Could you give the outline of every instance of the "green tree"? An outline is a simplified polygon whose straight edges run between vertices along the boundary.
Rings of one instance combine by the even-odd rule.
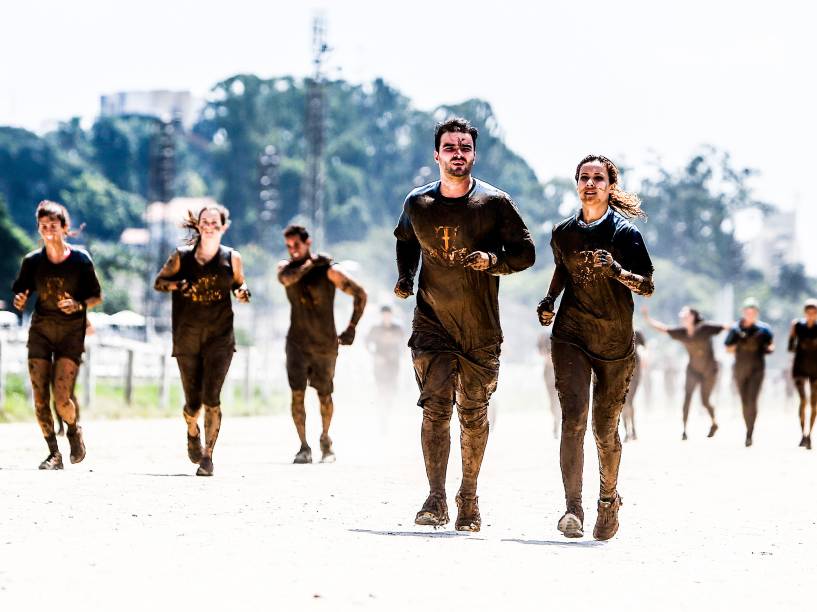
[[[12,295],[11,286],[18,272],[22,258],[33,246],[32,242],[21,229],[15,224],[10,215],[1,193],[0,196],[0,242],[3,246],[3,256],[0,260],[0,298],[7,303],[6,307],[10,308]]]

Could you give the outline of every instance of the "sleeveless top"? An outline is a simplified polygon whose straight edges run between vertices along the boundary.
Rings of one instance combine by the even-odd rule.
[[[328,256],[318,255],[315,259],[314,267],[296,283],[286,287],[286,293],[291,306],[290,328],[287,337],[287,343],[296,346],[306,353],[336,353],[338,348],[337,331],[334,318],[334,309],[335,285],[329,280],[327,273],[332,264],[332,260]]]
[[[180,261],[180,269],[171,280],[187,280],[190,284],[189,290],[183,293],[179,291],[172,291],[172,313],[173,355],[190,354],[189,348],[198,347],[193,352],[198,353],[204,345],[233,350],[235,346],[231,292],[234,281],[231,257],[232,249],[222,245],[214,257],[202,266],[197,262],[195,256],[195,244],[177,248]]]

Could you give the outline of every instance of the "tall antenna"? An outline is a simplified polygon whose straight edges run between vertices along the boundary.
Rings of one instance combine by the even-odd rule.
[[[324,175],[323,158],[325,123],[325,81],[323,66],[329,48],[326,42],[326,28],[324,16],[318,13],[313,20],[313,76],[306,80],[306,123],[307,153],[306,174],[302,196],[301,213],[310,223],[312,232],[318,245],[324,246]]]

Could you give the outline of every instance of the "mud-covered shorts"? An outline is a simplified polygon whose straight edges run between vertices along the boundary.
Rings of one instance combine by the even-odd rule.
[[[300,346],[293,342],[287,341],[286,346],[286,364],[289,386],[292,391],[304,391],[308,385],[314,388],[320,396],[330,395],[333,391],[333,382],[337,357],[337,351],[317,352],[303,350]]]
[[[35,315],[32,320],[30,328],[27,346],[29,359],[44,359],[49,361],[61,358],[69,358],[79,365],[85,348],[86,324],[85,317],[73,318],[42,317]]]
[[[450,405],[454,403],[465,409],[477,408],[487,405],[491,396],[497,387],[499,368],[500,344],[472,350],[467,353],[434,346],[424,347],[425,343],[415,335],[412,339],[412,356],[416,380],[421,393],[417,403],[421,407],[428,401]]]

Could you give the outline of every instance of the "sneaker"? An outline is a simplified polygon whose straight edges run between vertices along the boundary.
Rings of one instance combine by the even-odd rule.
[[[198,468],[196,474],[198,476],[212,476],[214,471],[214,466],[211,457],[204,456],[201,460]]]
[[[752,437],[751,436],[747,436],[745,440],[745,447],[751,447],[753,443]]]
[[[439,527],[449,523],[449,518],[446,499],[444,494],[435,494],[433,493],[428,496],[421,509],[417,514],[415,518],[415,524],[419,525]]]
[[[332,441],[330,437],[322,435],[320,439],[320,446],[322,454],[321,463],[331,463],[335,462],[336,458],[332,448]]]
[[[575,514],[568,511],[560,518],[557,524],[557,528],[566,538],[579,538],[584,537],[582,520]]]
[[[304,444],[299,451],[295,456],[293,463],[296,464],[305,464],[312,463],[312,457],[311,448],[307,445]]]
[[[805,448],[808,450],[812,450],[810,449],[812,448],[810,435],[806,437],[806,444]]]
[[[473,497],[467,497],[457,494],[455,499],[458,510],[457,518],[455,522],[455,528],[457,531],[474,532],[479,532],[481,528],[481,518],[478,505],[478,498],[475,494]]]
[[[68,431],[67,436],[70,447],[70,460],[72,464],[80,463],[85,458],[86,452],[82,434],[82,428],[77,425],[74,432]]]
[[[801,440],[799,444],[799,447],[805,447],[806,445],[806,441],[807,437],[806,435],[802,435]]]
[[[57,452],[56,453],[52,453],[44,460],[43,460],[39,466],[40,470],[63,470],[63,463],[61,453]]]
[[[598,513],[596,522],[593,533],[594,539],[605,541],[611,539],[617,532],[619,528],[618,511],[622,503],[622,498],[616,493],[615,498],[611,501],[598,500]]]
[[[688,437],[686,432],[683,432],[682,435],[682,441],[684,441],[688,440]]]
[[[712,438],[715,434],[719,428],[719,426],[715,423],[713,423],[710,428],[709,432],[707,436],[708,438]]]
[[[200,434],[193,436],[187,434],[187,450],[189,459],[192,463],[197,464],[201,462],[203,454],[203,450],[201,441]]]

